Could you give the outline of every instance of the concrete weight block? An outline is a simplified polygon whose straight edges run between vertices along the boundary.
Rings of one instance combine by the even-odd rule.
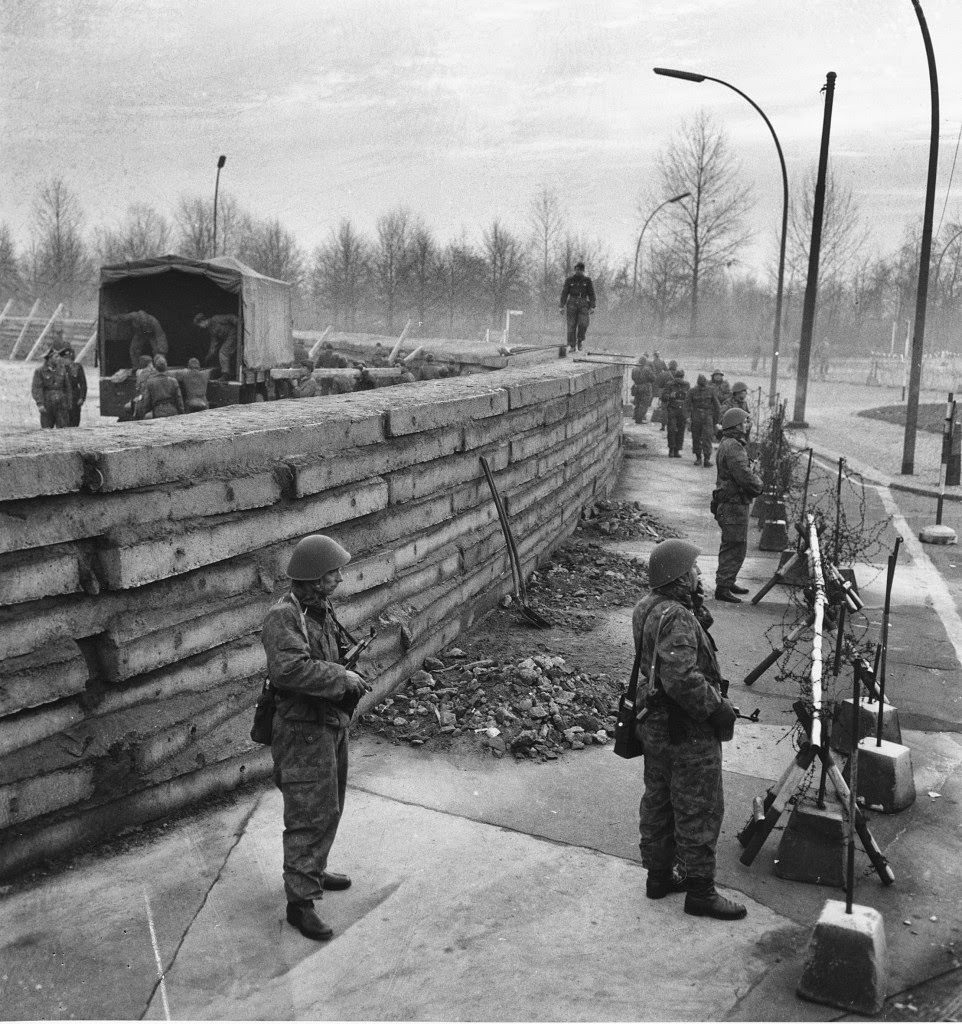
[[[16,605],[47,597],[75,593],[81,590],[80,568],[77,551],[67,547],[57,547],[43,550],[0,556],[0,606]]]
[[[65,639],[46,644],[29,654],[0,661],[0,717],[53,702],[83,692],[89,675],[86,662],[77,644],[72,640]]]
[[[874,738],[868,737],[859,743],[858,753],[857,794],[867,807],[887,813],[896,813],[909,807],[915,802],[916,792],[910,748],[884,740],[879,747]]]
[[[814,800],[803,799],[796,803],[780,841],[774,865],[774,873],[781,878],[815,884],[843,887],[845,880],[844,859],[846,826],[846,817],[841,806],[835,800],[827,800],[824,808],[819,808]]]
[[[887,980],[887,950],[882,916],[874,908],[854,905],[851,914],[846,914],[845,902],[829,900],[823,909],[810,940],[802,976],[797,988],[797,994],[807,1000],[866,1015],[878,1014],[885,1000]]]
[[[851,742],[853,710],[853,698],[846,698],[836,706],[831,735],[831,745],[833,749],[842,753],[850,753],[852,749]],[[859,701],[859,712],[858,732],[860,741],[864,736],[877,736],[879,703],[864,697]],[[901,734],[897,708],[886,701],[882,709],[883,721],[882,739],[897,744],[901,743]]]
[[[23,439],[12,439],[0,446],[0,501],[12,501],[44,495],[64,494],[80,490],[83,481],[84,467],[82,456],[79,450],[60,450],[31,435],[24,435]],[[61,437],[53,437],[49,441],[61,441]],[[59,435],[61,431],[51,432]]]

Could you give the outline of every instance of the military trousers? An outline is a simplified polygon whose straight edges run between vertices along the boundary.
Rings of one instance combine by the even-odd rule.
[[[666,411],[667,439],[669,451],[680,452],[684,445],[686,418],[685,409],[675,408],[669,405]]]
[[[274,781],[283,794],[283,881],[288,902],[314,901],[322,898],[322,881],[344,806],[348,768],[348,730],[335,725],[318,722],[285,720],[279,713],[274,716],[272,751],[274,763]]]
[[[45,429],[64,428],[71,426],[71,413],[72,409],[68,395],[65,391],[55,390],[45,390],[43,396],[44,406],[40,411],[41,427]]]
[[[638,390],[634,398],[634,423],[640,423],[644,422],[653,397],[651,385],[637,385]]]
[[[590,316],[588,309],[569,305],[566,309],[567,325],[567,345],[570,350],[580,349],[583,345],[588,327]]]
[[[716,849],[724,812],[721,744],[708,724],[691,723],[691,737],[678,744],[670,744],[666,713],[650,715],[642,727],[644,747],[644,792],[640,805],[640,852],[643,866],[653,872],[666,872],[677,864],[684,877],[712,879],[715,875]]]
[[[721,529],[721,538],[716,575],[716,588],[729,589],[735,582],[746,556],[749,525],[749,505],[738,502],[724,502],[719,504],[715,517]]]
[[[712,442],[714,427],[713,418],[710,411],[694,410],[691,415],[691,436],[693,455],[710,461],[713,449]]]

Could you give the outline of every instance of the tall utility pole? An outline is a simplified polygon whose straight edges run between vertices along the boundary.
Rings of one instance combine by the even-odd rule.
[[[939,135],[939,96],[937,72],[931,38],[919,0],[912,0],[922,34],[928,65],[931,101],[930,142],[927,182],[920,251],[914,334],[913,339],[901,474],[914,475],[914,462],[923,353],[924,335],[930,264]]]
[[[805,415],[808,378],[817,293],[829,145],[836,73],[828,72],[824,89],[825,97],[821,143],[813,207],[813,219],[806,285],[804,296],[796,382],[796,394],[793,420],[790,426],[806,428]]]

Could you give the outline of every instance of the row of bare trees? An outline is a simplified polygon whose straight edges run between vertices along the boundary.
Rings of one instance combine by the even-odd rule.
[[[544,185],[535,192],[520,231],[495,218],[473,238],[440,239],[422,216],[400,206],[377,217],[372,235],[362,231],[349,215],[341,219],[312,251],[305,251],[277,218],[261,219],[242,209],[230,194],[220,196],[216,250],[233,255],[264,274],[291,282],[297,290],[300,321],[391,333],[410,318],[423,333],[472,333],[502,324],[506,309],[523,309],[528,330],[554,325],[560,284],[578,258],[584,259],[594,280],[603,324],[614,331],[648,337],[670,334],[736,338],[742,348],[770,343],[778,239],[774,230],[766,243],[773,258],[762,281],[746,267],[752,236],[747,225],[756,198],[723,131],[705,111],[680,126],[657,159],[657,172],[637,203],[639,225],[666,197],[689,194],[655,217],[635,268],[630,259],[613,260],[603,243],[573,230],[561,195]],[[8,227],[0,223],[0,295],[63,301],[72,307],[91,306],[98,265],[172,252],[201,259],[214,255],[213,209],[209,198],[183,195],[170,217],[146,203],[134,203],[115,225],[87,228],[79,198],[62,178],[52,178],[36,191],[29,245],[18,253]],[[918,257],[918,227],[910,226],[898,251],[882,256],[872,252],[852,187],[830,173],[826,194],[820,266],[817,331],[837,348],[878,349],[889,346],[911,317]],[[941,226],[933,251],[930,332],[947,341],[962,306],[962,229],[957,218]],[[807,269],[815,177],[814,168],[793,187],[787,244],[783,337],[797,329]]]

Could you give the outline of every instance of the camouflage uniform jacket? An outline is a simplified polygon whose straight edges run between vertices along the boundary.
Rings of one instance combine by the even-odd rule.
[[[735,428],[729,428],[723,432],[722,440],[716,455],[716,487],[719,503],[733,503],[747,505],[763,491],[763,482],[750,463],[745,448],[745,438],[734,435]]]
[[[732,394],[722,406],[721,411],[722,416],[726,412],[733,408],[739,408],[750,414],[751,411],[744,392],[740,392],[738,395]]]
[[[596,296],[591,278],[579,271],[577,271],[565,279],[559,302],[560,308],[594,310],[596,303]]]
[[[653,649],[657,635],[657,679],[666,697],[681,709],[688,718],[697,723],[706,723],[711,714],[721,706],[721,675],[711,640],[696,618],[686,584],[675,583],[651,592],[634,608],[632,621],[635,644],[642,643],[642,665],[646,671],[650,668]],[[655,688],[651,681],[639,679],[638,704]],[[657,708],[652,714],[667,713],[667,708]],[[643,634],[638,634],[648,609]]]
[[[731,387],[727,381],[711,381],[708,386],[714,390],[718,399],[720,405],[724,406],[731,396]]]
[[[347,693],[347,670],[339,663],[343,654],[329,601],[323,613],[304,609],[293,594],[288,593],[270,608],[263,624],[261,637],[267,656],[268,677],[276,691],[277,713],[287,720],[318,722],[347,728],[351,717],[336,705]]]
[[[717,423],[720,419],[720,405],[715,391],[708,384],[699,384],[689,391],[687,398],[688,411],[693,415],[697,414],[712,417],[711,424]]]
[[[662,390],[661,401],[667,408],[671,409],[684,410],[687,403],[688,392],[690,387],[689,382],[676,378]]]
[[[39,406],[44,406],[48,395],[52,400],[60,401],[62,396],[66,397],[68,406],[73,400],[73,390],[70,374],[67,368],[61,364],[52,366],[46,361],[34,371],[32,382],[31,392],[34,402]]]

